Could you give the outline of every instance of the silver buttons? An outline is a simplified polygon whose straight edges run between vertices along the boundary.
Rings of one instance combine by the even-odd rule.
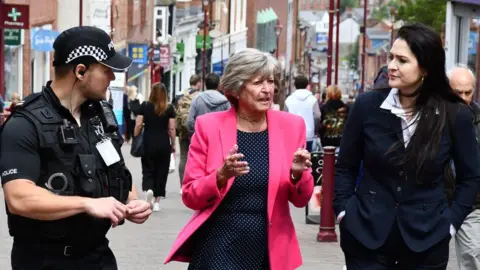
[[[402,188],[401,187],[397,187],[397,192],[401,192]]]

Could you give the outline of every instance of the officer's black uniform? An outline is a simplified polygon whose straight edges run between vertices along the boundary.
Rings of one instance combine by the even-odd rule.
[[[111,106],[107,102],[87,101],[81,107],[81,128],[77,124],[72,115],[60,102],[48,83],[41,93],[33,94],[27,97],[1,129],[1,139],[0,170],[2,174],[2,185],[16,179],[25,179],[33,181],[37,186],[47,189],[56,194],[64,196],[78,196],[96,198],[113,196],[122,203],[126,203],[133,179],[125,165],[120,149],[124,141],[115,126],[116,122],[106,121],[104,116],[114,116],[103,111],[111,112]],[[117,269],[115,258],[108,246],[108,241],[105,237],[111,225],[110,219],[98,219],[83,213],[64,219],[52,221],[40,221],[11,214],[7,208],[9,231],[14,240],[11,257],[13,269]],[[96,145],[110,139],[121,160],[107,166]]]

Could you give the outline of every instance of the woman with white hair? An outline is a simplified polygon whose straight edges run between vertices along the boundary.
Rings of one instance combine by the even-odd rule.
[[[165,263],[173,260],[190,262],[189,269],[261,269],[288,270],[297,268],[303,263],[289,207],[289,201],[297,207],[306,206],[313,192],[310,155],[305,149],[306,137],[306,129],[303,119],[295,115],[270,109],[274,95],[274,84],[280,75],[280,66],[277,60],[270,55],[254,49],[247,49],[234,55],[227,65],[220,86],[232,105],[231,110],[202,115],[197,120],[188,155],[182,189],[182,198],[185,205],[195,211],[194,215],[179,235]]]

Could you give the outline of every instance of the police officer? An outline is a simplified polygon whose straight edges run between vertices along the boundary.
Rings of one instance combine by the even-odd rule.
[[[113,70],[125,70],[131,65],[132,60],[116,52],[111,38],[102,30],[92,27],[75,27],[62,32],[53,44],[55,78],[47,83],[42,92],[28,96],[6,122],[1,131],[0,146],[0,169],[7,209],[9,231],[14,240],[11,255],[12,269],[117,269],[116,260],[108,245],[106,234],[110,227],[116,227],[126,219],[134,223],[142,224],[151,215],[151,203],[138,199],[131,176],[125,165],[120,149],[123,142],[110,105],[103,101],[110,82],[115,79]]]

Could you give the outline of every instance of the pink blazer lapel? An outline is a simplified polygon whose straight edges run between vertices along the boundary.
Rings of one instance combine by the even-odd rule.
[[[226,113],[224,119],[221,120],[221,126],[219,130],[221,140],[221,144],[223,156],[222,158],[225,159],[229,152],[237,142],[237,128],[236,111],[232,106]]]
[[[269,176],[268,199],[268,215],[270,221],[272,215],[275,202],[282,174],[282,169],[284,166],[284,155],[285,155],[283,146],[286,142],[284,140],[284,133],[283,128],[280,124],[280,119],[277,118],[278,114],[273,110],[269,110],[267,113],[268,128],[269,148]]]
[[[224,119],[221,120],[221,125],[219,129],[219,134],[222,151],[223,156],[222,157],[222,164],[229,152],[237,142],[237,128],[236,111],[234,107],[231,107],[226,113]],[[229,192],[228,191],[233,183],[233,179],[229,179],[226,188],[225,192]]]

